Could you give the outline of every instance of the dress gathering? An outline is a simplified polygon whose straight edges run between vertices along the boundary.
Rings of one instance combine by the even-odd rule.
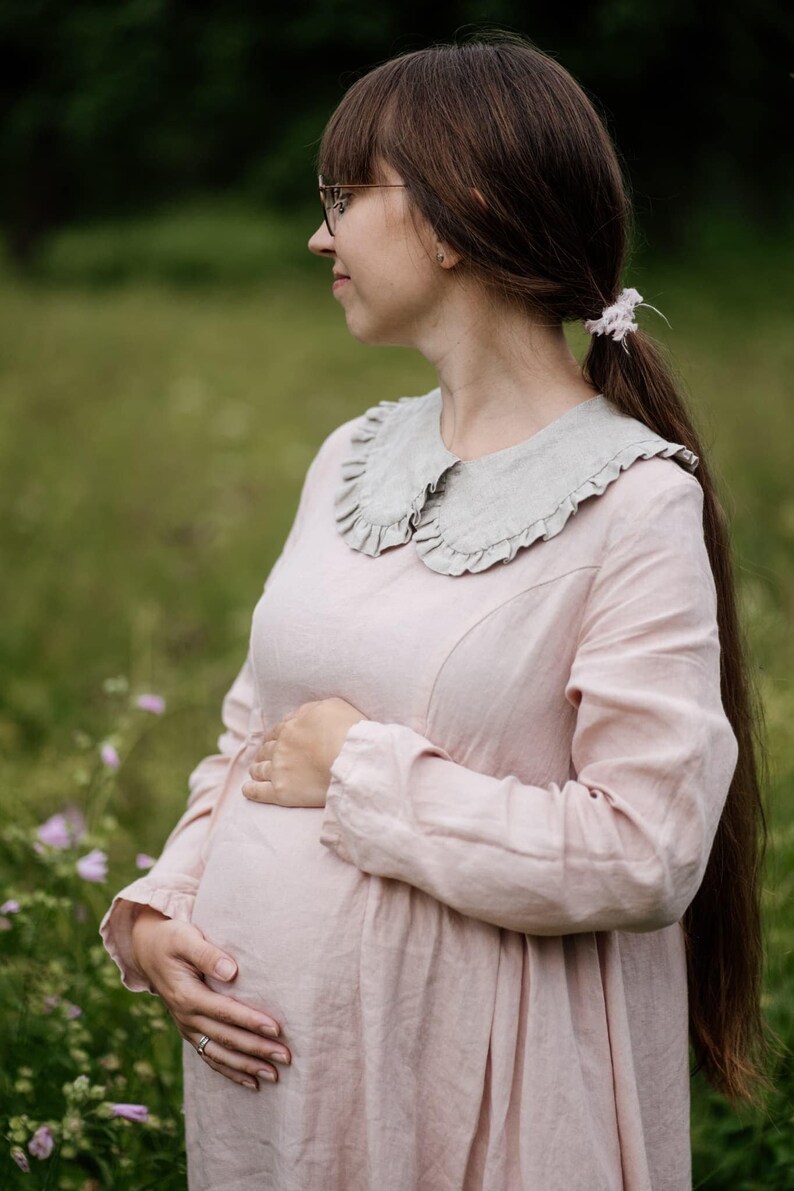
[[[253,612],[247,654],[223,701],[219,747],[190,773],[187,806],[152,870],[116,894],[99,930],[127,989],[154,992],[132,957],[129,933],[140,906],[191,922],[239,963],[233,996],[277,1019],[293,1057],[276,1084],[254,1095],[216,1074],[184,1043],[184,1105],[190,1191],[689,1191],[691,1180],[687,976],[682,917],[700,885],[737,761],[738,744],[722,703],[716,591],[703,533],[703,499],[695,453],[621,412],[602,393],[579,404],[521,443],[476,459],[460,460],[441,439],[441,389],[420,396],[381,401],[328,434],[307,470],[294,523]],[[273,725],[304,702],[341,696],[368,717],[352,725],[333,764],[325,808],[263,806],[240,793],[258,746]]]

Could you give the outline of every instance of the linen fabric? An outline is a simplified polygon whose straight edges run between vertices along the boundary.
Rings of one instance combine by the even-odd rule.
[[[703,498],[693,453],[625,420],[600,394],[522,443],[477,460],[461,461],[443,446],[437,392],[376,406],[332,431],[309,466],[293,526],[254,609],[247,657],[223,701],[219,748],[190,774],[188,805],[152,870],[116,894],[99,930],[127,988],[153,991],[131,958],[129,929],[142,904],[193,923],[240,964],[232,986],[207,978],[208,985],[278,1019],[294,1060],[256,1094],[223,1079],[184,1043],[186,1137],[190,1191],[688,1191],[691,1186],[687,984],[682,917],[702,880],[739,751],[721,701],[716,592],[703,535]],[[325,808],[287,808],[249,802],[240,792],[262,738],[297,705],[339,695],[369,718],[352,725],[333,763]]]

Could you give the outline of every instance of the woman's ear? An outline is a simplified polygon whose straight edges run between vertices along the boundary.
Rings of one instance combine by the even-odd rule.
[[[458,264],[461,259],[461,255],[453,250],[445,243],[439,242],[436,251],[443,252],[445,263],[451,268]]]

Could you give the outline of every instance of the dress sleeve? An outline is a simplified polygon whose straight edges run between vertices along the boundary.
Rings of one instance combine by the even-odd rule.
[[[542,786],[484,774],[454,762],[443,748],[402,724],[362,720],[352,725],[333,764],[320,841],[363,872],[406,881],[462,913],[508,929],[540,935],[612,930],[653,931],[678,922],[699,888],[737,761],[738,742],[722,706],[716,592],[703,534],[703,492],[695,478],[671,485],[616,534],[591,587],[564,695],[577,710],[571,750],[574,779]]]
[[[245,663],[222,701],[222,719],[225,729],[218,738],[218,752],[202,759],[188,778],[189,795],[185,811],[171,832],[156,863],[147,873],[124,888],[116,895],[100,924],[99,932],[105,947],[119,968],[123,984],[132,991],[155,991],[132,959],[131,929],[142,908],[149,905],[169,917],[190,921],[194,901],[203,867],[202,850],[209,832],[211,812],[245,748],[254,698],[253,672],[249,647]]]
[[[132,959],[131,929],[143,906],[149,905],[169,917],[190,921],[194,902],[204,865],[204,847],[210,833],[212,809],[236,773],[243,780],[246,774],[238,767],[248,743],[249,723],[255,700],[255,685],[250,647],[243,666],[222,701],[223,731],[218,739],[218,752],[202,759],[188,778],[189,794],[186,809],[168,837],[158,860],[148,873],[125,887],[113,899],[99,926],[102,942],[119,969],[123,985],[132,991],[156,992]],[[298,536],[318,481],[321,460],[334,434],[323,443],[307,470],[295,518],[282,550],[265,583],[266,590]]]

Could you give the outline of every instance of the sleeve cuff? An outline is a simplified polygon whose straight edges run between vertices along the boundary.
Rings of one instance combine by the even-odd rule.
[[[351,864],[355,862],[343,838],[342,825],[343,809],[346,796],[345,786],[349,781],[362,750],[366,749],[369,739],[369,731],[377,722],[365,719],[356,722],[349,728],[342,746],[330,768],[331,778],[326,797],[325,813],[321,825],[320,842],[333,851],[343,860]]]
[[[105,948],[119,969],[122,984],[132,992],[145,991],[157,995],[144,973],[137,967],[133,959],[131,933],[133,925],[144,906],[150,906],[170,918],[190,922],[197,889],[197,882],[189,878],[184,878],[177,887],[167,888],[157,885],[148,877],[139,879],[123,889],[115,896],[99,927],[99,933]]]
[[[406,790],[410,788],[410,779],[404,771],[414,753],[426,752],[451,760],[446,752],[404,725],[365,719],[355,722],[349,729],[342,746],[330,768],[331,777],[326,796],[326,805],[320,833],[320,842],[333,851],[343,860],[367,872],[372,872],[373,848],[377,837],[391,837],[406,830],[405,821],[410,818],[410,809],[405,806]]]

